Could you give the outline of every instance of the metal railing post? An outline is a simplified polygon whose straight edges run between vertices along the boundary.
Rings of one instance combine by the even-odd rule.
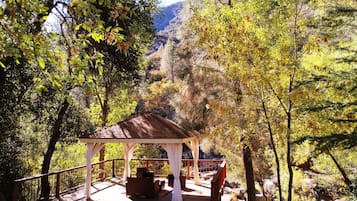
[[[190,176],[190,171],[191,161],[187,161],[188,165],[187,163],[187,176],[190,180],[191,177]]]
[[[112,159],[112,176],[114,179],[115,175],[115,159]]]

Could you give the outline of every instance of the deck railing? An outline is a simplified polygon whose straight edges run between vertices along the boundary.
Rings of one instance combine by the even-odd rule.
[[[211,181],[211,201],[219,201],[221,200],[221,196],[223,193],[223,188],[226,176],[226,163],[224,162],[223,161],[219,167],[218,167],[217,171],[213,177]]]
[[[14,187],[12,199],[14,201],[20,200],[31,201],[39,200],[41,191],[41,178],[47,176],[48,176],[51,190],[50,195],[53,198],[59,198],[61,194],[63,194],[75,191],[84,186],[86,174],[86,165],[76,167],[31,177],[23,178],[14,181]],[[124,170],[124,159],[111,159],[91,164],[92,166],[92,181],[95,182],[106,178],[117,177],[122,177]],[[130,163],[132,175],[134,173],[137,167],[145,167],[155,172],[155,176],[162,177],[166,177],[170,170],[168,162],[168,159],[147,158],[145,159],[133,159]],[[201,173],[217,171],[223,160],[201,159],[199,161],[199,172]],[[186,178],[193,178],[193,159],[182,159],[182,171],[185,172]],[[99,169],[100,164],[104,164],[104,170]],[[99,178],[100,173],[104,173],[103,178]]]

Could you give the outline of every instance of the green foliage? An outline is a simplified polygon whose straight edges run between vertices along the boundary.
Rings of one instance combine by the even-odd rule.
[[[125,118],[129,116],[134,112],[137,105],[137,101],[136,103],[135,98],[132,94],[131,90],[126,87],[123,88],[119,90],[118,89],[112,99],[110,99],[109,104],[110,109],[111,107],[111,111],[108,116],[108,125],[112,125],[119,122],[124,120]],[[100,127],[102,122],[102,110],[100,105],[93,102],[88,109],[86,109],[87,112],[90,117],[92,122],[96,127]]]
[[[170,102],[170,98],[175,94],[180,87],[180,83],[175,83],[169,82],[166,78],[149,84],[144,83],[144,85],[140,87],[143,89],[140,92],[140,96],[144,101],[144,105],[142,109],[141,107],[141,110],[146,111],[150,111],[156,114],[158,114],[165,117],[172,117],[174,113],[174,109]]]
[[[85,160],[86,148],[85,144],[77,142],[78,143],[68,144],[63,143],[57,144],[57,145],[56,149],[59,150],[54,153],[52,161],[51,172],[69,168],[83,165],[85,164]]]
[[[321,137],[311,136],[305,136],[296,141],[295,143],[300,143],[305,141],[309,141],[316,144],[316,151],[320,151],[323,152],[330,149],[338,147],[338,148],[347,149],[351,149],[356,146],[356,142],[357,136],[355,132],[353,134],[345,133],[334,134],[326,136]]]
[[[12,181],[16,179],[20,178],[25,175],[28,171],[28,170],[23,167],[24,162],[23,161],[20,157],[22,151],[20,147],[21,147],[21,141],[18,140],[16,136],[13,135],[12,137],[7,139],[1,138],[0,147],[1,147],[0,160],[1,169],[0,174],[0,184],[1,192],[6,196],[10,196],[7,192],[11,192],[12,188]]]
[[[135,157],[140,158],[162,158],[162,155],[161,157],[159,156],[166,152],[162,150],[164,149],[158,144],[141,144],[137,146],[135,150]]]
[[[123,158],[124,156],[124,151],[123,144],[113,143],[109,143],[107,144],[106,145],[106,150],[105,148],[106,153],[105,154],[107,159],[118,158]]]
[[[90,63],[94,73],[105,76],[103,80],[99,77],[95,78],[98,84],[106,86],[112,83],[119,83],[125,80],[133,80],[138,78],[139,63],[139,59],[144,53],[146,48],[152,41],[154,34],[154,30],[152,26],[152,21],[151,14],[155,8],[154,1],[105,1],[101,2],[89,1],[84,2],[80,1],[73,1],[71,7],[75,13],[74,21],[76,22],[77,36],[84,39],[87,45],[91,50],[87,49],[87,54],[91,57],[101,54],[103,60],[99,63]]]

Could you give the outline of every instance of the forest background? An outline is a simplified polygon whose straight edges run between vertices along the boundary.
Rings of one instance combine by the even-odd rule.
[[[149,111],[174,120],[187,130],[199,132],[202,151],[221,153],[227,161],[229,177],[237,179],[246,186],[249,200],[254,200],[256,183],[263,186],[265,179],[271,179],[277,184],[276,192],[273,196],[280,200],[311,200],[314,196],[307,180],[312,181],[321,189],[326,189],[331,196],[352,200],[357,199],[356,120],[357,47],[356,28],[357,3],[353,0],[331,1],[284,1],[268,0],[264,1],[210,0],[200,2],[191,0],[181,4],[181,10],[166,28],[155,33],[152,15],[158,11],[158,2],[146,0],[134,1],[49,1],[34,0],[30,1],[5,1],[0,4],[0,91],[0,168],[0,188],[5,197],[10,196],[13,180],[19,178],[84,164],[85,146],[77,141],[81,133],[113,124],[138,113]],[[122,147],[108,143],[97,159],[122,157]],[[135,157],[157,157],[160,153],[157,146],[140,146],[135,153]],[[49,22],[52,17],[57,18],[55,25]]]

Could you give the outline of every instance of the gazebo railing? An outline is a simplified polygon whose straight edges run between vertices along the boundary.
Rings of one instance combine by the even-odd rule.
[[[131,165],[132,169],[133,169],[132,173],[135,172],[136,167],[145,167],[150,170],[155,172],[155,175],[159,177],[166,177],[171,171],[169,167],[169,164],[168,159],[148,158],[144,159],[132,159],[131,164],[135,163],[137,165]],[[201,159],[198,161],[199,171],[201,173],[208,173],[213,171],[217,171],[219,166],[219,165],[224,161],[220,159]],[[193,168],[194,164],[193,163],[193,159],[182,159],[182,162],[181,171],[185,173],[186,178],[193,178],[193,173],[194,169]]]
[[[59,198],[60,194],[72,192],[84,186],[86,174],[86,167],[87,166],[84,165],[71,168],[57,171],[45,174],[14,180],[14,189],[12,195],[12,200],[39,200],[41,191],[41,178],[47,176],[50,184],[50,196],[53,197]],[[124,166],[124,159],[110,159],[95,163],[92,163],[92,181],[94,182],[100,180],[97,173],[104,172],[105,177],[110,177],[116,174],[119,175],[121,170],[120,166]],[[99,165],[105,163],[105,170],[99,170]]]
[[[22,200],[40,200],[41,184],[41,178],[47,176],[48,176],[51,189],[50,196],[53,198],[59,198],[61,194],[73,192],[84,186],[86,174],[86,165],[76,167],[31,177],[14,180],[14,187],[12,199],[13,201]],[[92,164],[92,181],[94,182],[102,180],[106,178],[119,177],[123,177],[124,167],[124,159],[116,158],[118,159],[109,159]],[[145,167],[154,172],[156,177],[166,177],[171,172],[169,166],[168,159],[148,158],[144,159],[134,159],[130,161],[131,171],[131,175],[135,174],[137,167]],[[218,170],[219,166],[222,162],[222,160],[212,159],[199,159],[199,174],[214,172]],[[182,171],[185,172],[186,178],[193,178],[193,159],[182,159]],[[104,164],[104,170],[99,169],[100,164]],[[103,178],[99,178],[100,173],[104,173]]]

